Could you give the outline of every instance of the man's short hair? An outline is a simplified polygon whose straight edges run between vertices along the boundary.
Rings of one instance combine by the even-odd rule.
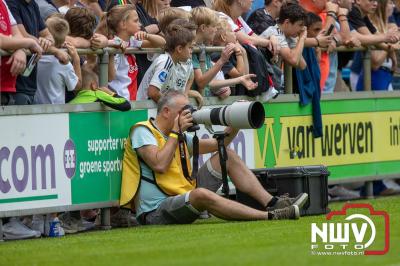
[[[197,7],[192,9],[191,13],[192,15],[192,19],[197,26],[199,27],[204,24],[204,25],[209,26],[213,26],[217,25],[219,20],[218,16],[215,11],[209,8],[205,7]]]
[[[178,45],[184,46],[188,44],[193,42],[195,38],[195,34],[194,32],[197,28],[195,24],[189,20],[183,19],[176,19],[167,27],[165,37],[166,43],[165,50],[168,52],[173,52]]]
[[[313,24],[318,22],[322,22],[322,20],[319,16],[312,12],[308,12],[306,16],[305,23],[306,26],[309,27]]]
[[[69,26],[68,22],[64,19],[57,17],[53,17],[46,20],[46,25],[48,29],[52,35],[55,41],[55,47],[59,48],[64,44],[66,36],[69,34]]]
[[[170,7],[160,12],[160,13],[157,18],[158,22],[158,26],[161,32],[165,34],[167,28],[172,22],[173,21],[177,19],[185,19],[190,20],[191,18],[191,13],[186,11],[181,8],[175,7]]]
[[[187,97],[183,92],[174,90],[168,90],[167,92],[162,95],[157,104],[157,114],[159,114],[165,106],[169,106],[174,105],[175,101],[175,98],[180,96],[185,97]]]
[[[288,19],[290,23],[294,24],[298,21],[303,21],[304,23],[306,16],[306,12],[300,5],[296,4],[290,4],[282,7],[279,14],[278,22],[279,24],[283,24],[286,19]]]
[[[74,37],[81,37],[85,39],[90,39],[93,35],[93,33],[97,24],[95,15],[92,11],[86,8],[76,7],[71,7],[65,15],[65,19],[67,20],[70,26],[70,35]]]

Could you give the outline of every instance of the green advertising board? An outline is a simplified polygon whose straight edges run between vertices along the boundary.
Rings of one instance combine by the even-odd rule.
[[[331,173],[330,180],[342,180],[350,178],[400,174],[400,98],[378,98],[374,99],[348,99],[321,101],[323,128],[323,137],[314,139],[312,129],[312,106],[301,107],[298,103],[265,104],[265,108],[267,116],[264,126],[255,133],[255,159],[257,168],[264,167],[290,166],[320,164],[328,166]]]
[[[125,141],[128,135],[130,127],[136,123],[147,119],[147,110],[140,110],[126,113],[116,112],[70,113],[70,138],[74,141],[76,148],[76,162],[77,168],[75,176],[71,179],[72,193],[72,204],[77,204],[115,200],[119,200],[121,178],[122,158]]]
[[[118,204],[120,189],[123,148],[131,126],[137,122],[145,120],[156,111],[153,104],[133,103],[134,111],[126,112],[107,111],[100,105],[88,106],[47,106],[38,112],[38,107],[28,107],[20,109],[8,107],[0,111],[0,123],[4,129],[0,131],[0,217],[46,212],[92,207],[100,208]],[[400,176],[400,95],[396,93],[393,97],[359,94],[364,97],[359,99],[354,94],[346,95],[321,101],[323,128],[323,137],[314,139],[312,132],[312,106],[300,107],[297,98],[291,95],[284,95],[274,102],[265,104],[266,118],[264,126],[257,130],[241,130],[231,146],[250,168],[314,165],[319,164],[326,165],[331,173],[330,183]],[[202,138],[211,138],[210,134],[203,129],[197,134]],[[208,108],[222,103],[207,98]],[[228,104],[238,99],[233,97],[222,104]],[[200,162],[204,162],[209,156],[200,156]]]

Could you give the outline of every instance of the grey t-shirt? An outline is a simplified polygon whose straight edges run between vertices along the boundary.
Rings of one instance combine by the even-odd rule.
[[[56,57],[52,55],[43,55],[37,64],[37,90],[34,97],[34,104],[65,104],[65,87],[69,91],[73,91],[75,88],[79,80],[74,70],[73,65],[69,63],[65,65],[60,63]]]
[[[41,18],[45,21],[49,16],[55,13],[59,13],[59,12],[56,7],[49,3],[48,1],[44,0],[35,0],[35,1],[39,7],[40,13]]]
[[[281,29],[280,29],[278,24],[276,24],[276,25],[268,27],[260,36],[267,37],[273,36],[277,37],[281,48],[290,47],[288,48],[293,48],[295,47],[297,42],[295,38],[287,37],[284,34]]]

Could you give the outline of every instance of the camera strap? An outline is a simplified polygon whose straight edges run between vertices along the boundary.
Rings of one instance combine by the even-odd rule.
[[[195,131],[195,134],[193,138],[193,144],[192,142],[193,148],[192,147],[193,153],[193,164],[192,175],[192,179],[197,179],[198,168],[199,150],[199,140],[197,135],[197,131]]]
[[[196,179],[198,170],[199,145],[199,141],[196,133],[195,131],[195,135],[193,138],[193,165],[192,174],[191,176],[188,169],[187,160],[186,161],[187,156],[185,146],[186,139],[184,134],[180,134],[178,138],[179,149],[181,162],[182,170],[184,175],[187,180],[191,181],[195,179]]]
[[[221,132],[214,134],[214,138],[216,138],[218,145],[218,153],[220,162],[222,179],[222,193],[226,196],[224,197],[229,198],[229,186],[227,168],[226,163],[228,159],[228,155],[226,149],[224,141],[226,134],[223,132]]]

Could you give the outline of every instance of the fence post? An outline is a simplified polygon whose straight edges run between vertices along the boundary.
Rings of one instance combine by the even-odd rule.
[[[112,228],[110,224],[112,223],[110,222],[111,216],[111,212],[110,208],[102,208],[101,211],[100,217],[101,223],[100,228],[104,230],[110,230]]]
[[[100,59],[99,74],[99,84],[102,88],[103,86],[107,87],[108,83],[108,70],[109,58],[109,54],[107,50],[103,49],[103,54],[99,55]]]
[[[4,241],[3,238],[3,221],[1,217],[0,219],[0,242]]]
[[[100,59],[99,74],[99,85],[107,87],[108,83],[108,70],[109,58],[109,54],[107,50],[103,49],[103,54],[99,55]],[[101,211],[101,229],[106,230],[107,230],[111,229],[110,222],[110,208],[102,208]]]
[[[373,181],[367,181],[366,183],[365,181],[366,194],[366,198],[368,199],[372,199],[374,198],[373,187]]]
[[[293,83],[292,70],[292,66],[286,63],[284,63],[284,86],[285,94],[293,94]]]
[[[367,49],[363,54],[363,66],[364,76],[363,80],[364,84],[364,91],[371,91],[371,52],[369,48],[367,48]]]

